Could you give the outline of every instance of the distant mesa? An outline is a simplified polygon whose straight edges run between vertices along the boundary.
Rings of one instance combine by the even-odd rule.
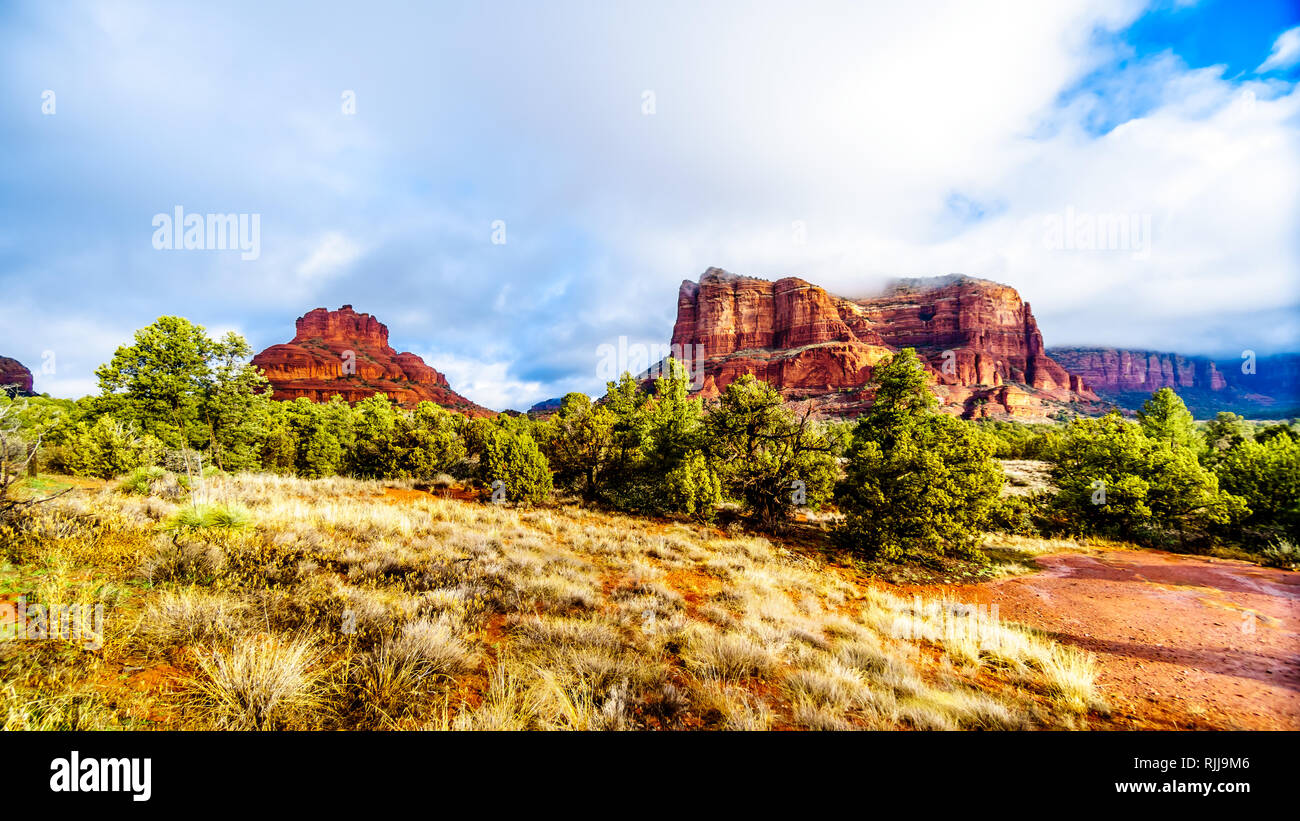
[[[563,397],[555,397],[540,401],[531,406],[528,411],[528,415],[546,417],[558,412],[563,404]]]
[[[388,328],[368,313],[356,313],[350,304],[335,311],[317,308],[296,320],[296,336],[288,343],[273,345],[252,358],[252,363],[264,371],[274,391],[274,399],[289,400],[304,397],[316,402],[326,402],[335,394],[352,404],[381,392],[404,407],[415,407],[420,401],[428,401],[469,416],[494,416],[495,412],[476,404],[452,390],[444,375],[428,365],[417,355],[407,352],[398,353],[388,344]]]
[[[696,282],[684,281],[679,289],[677,317],[671,344],[686,354],[703,351],[702,396],[715,397],[738,377],[749,372],[778,388],[787,400],[809,400],[826,415],[855,416],[870,406],[873,396],[867,386],[873,367],[902,348],[915,347],[930,373],[933,390],[945,412],[969,418],[1045,419],[1066,406],[1090,412],[1105,409],[1087,383],[1048,355],[1032,312],[1013,287],[962,275],[892,281],[881,295],[857,299],[843,298],[796,277],[768,281],[711,268]]]
[[[0,356],[0,387],[9,397],[33,395],[33,376],[30,370],[17,360],[9,357]]]
[[[1243,357],[1216,360],[1206,356],[1185,356],[1177,353],[1097,347],[1053,347],[1047,353],[1072,372],[1081,375],[1102,397],[1125,407],[1137,407],[1156,390],[1167,386],[1179,394],[1193,414],[1200,418],[1212,416],[1219,411],[1231,411],[1253,418],[1284,418],[1300,414],[1300,354],[1282,354],[1256,358],[1249,352]]]

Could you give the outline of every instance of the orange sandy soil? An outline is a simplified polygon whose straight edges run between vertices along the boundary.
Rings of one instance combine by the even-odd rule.
[[[1300,729],[1300,574],[1231,560],[1134,550],[1091,554],[1056,554],[1036,558],[1043,572],[974,585],[915,588],[935,595],[945,593],[967,603],[997,605],[999,617],[1044,630],[1057,640],[1095,653],[1100,663],[1099,688],[1114,710],[1102,725],[1118,729]]]
[[[383,501],[399,504],[405,502],[433,497],[469,502],[480,501],[482,494],[465,488],[455,487],[437,491],[428,491],[391,487],[384,487],[383,492]]]

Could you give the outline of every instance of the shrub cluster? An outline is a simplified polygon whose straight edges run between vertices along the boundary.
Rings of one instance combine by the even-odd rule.
[[[979,536],[988,529],[1017,533],[1101,534],[1147,544],[1192,546],[1225,541],[1282,554],[1300,539],[1300,425],[1254,424],[1228,412],[1198,426],[1175,392],[1158,390],[1133,420],[1118,413],[1033,426],[1001,421],[969,422],[939,413],[916,351],[906,349],[873,367],[874,404],[857,423],[818,421],[809,408],[787,404],[773,387],[748,375],[734,381],[713,402],[691,397],[683,366],[669,359],[667,375],[647,384],[625,374],[598,400],[571,392],[549,420],[513,414],[471,419],[427,402],[405,410],[380,394],[359,402],[273,401],[265,375],[246,361],[252,351],[235,333],[216,341],[182,317],[161,317],[97,370],[101,394],[80,400],[0,399],[28,442],[40,441],[40,460],[47,471],[110,478],[127,474],[124,491],[176,493],[206,471],[260,471],[314,478],[336,475],[446,483],[449,476],[479,487],[495,501],[541,505],[558,489],[588,502],[628,511],[711,519],[723,503],[733,503],[763,529],[783,528],[798,509],[833,504],[843,516],[836,537],[849,549],[888,560],[918,554],[978,557]],[[1025,497],[1004,497],[998,458],[1048,462],[1054,490]]]
[[[776,389],[747,375],[729,385],[717,402],[705,408],[701,400],[688,398],[687,376],[680,364],[670,359],[668,373],[646,389],[626,374],[618,383],[610,383],[603,403],[593,403],[583,394],[568,394],[553,418],[541,426],[544,449],[556,473],[557,482],[589,501],[601,501],[623,510],[651,513],[678,513],[709,520],[723,499],[735,501],[763,528],[778,529],[799,506],[816,507],[829,500],[835,475],[837,446],[828,426],[813,419],[809,409],[798,412],[786,406]]]

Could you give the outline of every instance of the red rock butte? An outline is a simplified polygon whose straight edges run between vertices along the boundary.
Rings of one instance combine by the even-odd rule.
[[[17,360],[9,357],[0,356],[0,390],[9,394],[24,395],[30,395],[33,390],[33,376],[30,370]]]
[[[672,345],[702,345],[704,382],[700,394],[713,398],[738,377],[749,372],[777,387],[788,400],[810,400],[825,414],[855,416],[870,405],[872,396],[867,384],[874,365],[903,348],[913,347],[924,361],[943,411],[963,416],[1044,419],[1067,405],[1096,406],[1098,396],[1079,378],[1046,355],[1042,335],[1029,307],[1012,287],[961,275],[894,281],[881,295],[857,299],[843,298],[796,277],[772,281],[735,275],[712,267],[698,281],[681,283]]]
[[[428,365],[417,355],[407,352],[398,353],[388,343],[388,327],[369,314],[355,312],[350,304],[336,311],[318,308],[297,319],[295,336],[289,343],[273,345],[252,358],[252,363],[263,370],[271,384],[276,400],[291,400],[304,397],[316,402],[326,402],[336,393],[351,404],[382,392],[404,407],[413,407],[424,400],[470,416],[488,416],[496,413],[474,403],[451,389],[444,375]]]

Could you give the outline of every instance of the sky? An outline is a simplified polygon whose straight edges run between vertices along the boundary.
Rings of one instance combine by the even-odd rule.
[[[70,398],[97,392],[94,369],[159,315],[183,315],[216,333],[239,331],[256,350],[291,339],[294,319],[312,309],[350,304],[388,324],[392,346],[419,354],[465,396],[490,408],[520,408],[573,390],[600,393],[610,345],[668,343],[680,284],[713,267],[769,279],[797,275],[846,297],[869,295],[892,277],[963,273],[1011,284],[1031,303],[1048,345],[1095,345],[1229,356],[1300,351],[1300,7],[1293,2],[827,2],[375,3],[8,3],[0,8],[0,348],[34,370],[37,391]],[[159,215],[238,214],[259,231],[241,252],[197,236],[192,248],[169,248]]]

